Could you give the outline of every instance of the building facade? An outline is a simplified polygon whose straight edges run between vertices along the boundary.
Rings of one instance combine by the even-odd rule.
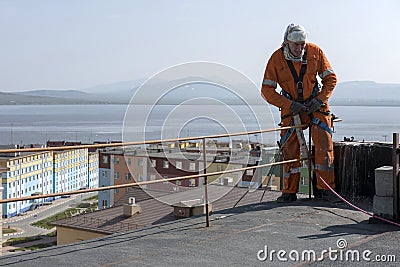
[[[97,153],[89,153],[87,149],[72,149],[63,151],[51,151],[25,155],[16,157],[4,157],[0,158],[1,171],[3,191],[3,199],[16,198],[39,195],[72,191],[89,187],[94,188],[98,187],[98,157]],[[37,205],[42,205],[54,199],[52,198],[36,200],[26,200],[8,203],[4,203],[2,207],[3,217],[11,217],[32,209],[36,208]]]
[[[137,182],[142,182],[147,180],[147,166],[146,162],[147,158],[143,155],[137,155],[137,151],[130,153],[126,153],[121,149],[111,149],[99,152],[99,187],[127,184]],[[107,190],[99,191],[98,196],[98,208],[101,209],[112,207],[115,203],[123,197],[128,190],[128,186],[124,188],[116,188],[112,190]]]
[[[6,167],[2,172],[3,199],[12,198],[18,198],[36,195],[40,195],[53,193],[53,185],[54,181],[53,176],[53,152],[45,152],[10,158],[2,158],[1,160]],[[40,204],[38,200],[35,201],[28,200],[6,203],[3,204],[3,217],[11,217],[28,210],[35,204]],[[49,199],[41,199],[42,203],[51,200]]]

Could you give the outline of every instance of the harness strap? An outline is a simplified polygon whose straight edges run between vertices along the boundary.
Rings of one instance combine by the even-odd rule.
[[[329,133],[332,136],[333,133],[330,127],[328,127],[328,125],[321,121],[320,120],[320,119],[314,117],[310,122],[310,126],[311,128],[312,124],[314,124],[318,126]]]
[[[318,93],[320,89],[320,85],[319,84],[317,80],[311,95],[304,101],[297,101],[303,104],[308,102],[315,98]],[[280,93],[284,96],[290,100],[293,100],[293,98],[289,93],[282,89]]]
[[[283,135],[278,143],[279,146],[282,150],[284,146],[287,141],[294,131],[294,128],[291,128],[287,130],[284,135]],[[293,126],[294,125],[293,118],[290,123],[290,126]]]
[[[298,76],[293,64],[291,60],[286,60],[287,63],[294,79],[295,85],[297,89],[298,93],[298,97],[297,101],[299,102],[303,102],[304,101],[303,92],[303,78],[306,71],[307,65],[307,58],[306,60],[307,52],[307,48],[304,52],[302,60],[302,63],[299,76]]]
[[[310,119],[310,127],[314,124],[318,126],[329,133],[332,137],[333,133],[333,132],[331,128],[326,124],[319,119],[314,117],[313,117],[311,118]],[[278,144],[281,149],[283,149],[284,146],[287,141],[293,133],[295,130],[295,128],[291,128],[287,130],[284,135],[282,135]],[[293,118],[290,123],[290,126],[293,126],[294,124]]]
[[[307,67],[307,48],[304,52],[302,59],[302,63],[299,75],[298,76],[293,64],[291,60],[286,60],[294,80],[296,88],[297,88],[298,96],[297,102],[299,102],[303,104],[307,102],[316,97],[317,94],[321,88],[317,80],[316,84],[313,89],[311,96],[304,100],[303,91],[303,80]],[[310,128],[314,124],[320,127],[327,132],[332,136],[332,130],[328,126],[328,125],[322,122],[317,118],[310,116]],[[290,128],[292,129],[287,130],[278,143],[281,149],[294,131],[294,128]],[[282,89],[281,94],[290,100],[293,100],[293,97],[287,92]],[[292,118],[290,125],[293,126],[294,122]],[[324,114],[325,112],[319,111]],[[283,52],[283,47],[282,50]]]

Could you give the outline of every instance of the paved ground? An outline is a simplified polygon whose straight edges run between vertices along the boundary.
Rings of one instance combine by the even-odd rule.
[[[381,263],[375,260],[384,258],[393,261],[392,255],[400,262],[400,251],[398,241],[400,237],[400,229],[395,226],[384,224],[369,224],[367,215],[350,209],[344,204],[334,204],[313,200],[300,200],[290,205],[277,204],[273,201],[247,205],[218,212],[212,215],[211,227],[205,227],[204,217],[190,218],[162,224],[131,232],[116,234],[101,238],[78,243],[0,257],[0,266],[148,266],[282,266],[293,265],[332,266],[399,266],[394,262]],[[321,257],[322,261],[313,261],[313,254],[317,260]]]
[[[10,227],[18,230],[18,232],[10,234],[3,234],[3,242],[10,238],[24,237],[35,236],[41,236],[42,240],[24,243],[16,246],[2,247],[3,255],[9,254],[8,251],[16,248],[25,247],[42,243],[50,243],[56,241],[56,237],[49,238],[46,235],[56,230],[55,228],[51,229],[46,229],[37,227],[31,225],[32,223],[43,219],[58,213],[62,211],[71,207],[75,207],[84,200],[83,199],[96,195],[96,193],[89,193],[85,194],[79,195],[74,195],[69,198],[61,198],[57,200],[53,201],[53,205],[42,206],[35,210],[26,212],[23,216],[17,216],[5,219],[3,219],[3,228]]]
[[[17,249],[30,247],[35,245],[44,244],[50,244],[54,246],[55,245],[57,241],[57,237],[51,237],[44,235],[43,236],[39,235],[39,237],[42,239],[29,242],[18,244],[11,246],[9,246],[3,247],[3,255],[7,255],[15,253],[20,253]],[[17,251],[14,252],[14,250],[17,250]]]
[[[38,221],[58,213],[62,211],[71,207],[75,207],[85,199],[97,194],[95,193],[89,193],[85,194],[74,195],[69,198],[61,198],[53,201],[53,205],[42,206],[35,210],[31,211],[27,211],[24,215],[11,217],[12,218],[3,219],[3,228],[9,227],[19,229],[19,231],[17,235],[22,237],[35,235],[46,234],[54,230],[50,230],[42,229],[37,227],[31,226],[31,223]],[[9,235],[3,235],[3,239],[5,239],[13,234]]]

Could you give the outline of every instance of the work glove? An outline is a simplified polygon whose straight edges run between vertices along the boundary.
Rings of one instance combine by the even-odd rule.
[[[302,110],[304,107],[301,103],[294,101],[293,100],[290,107],[290,111],[295,115],[295,114],[299,114]]]
[[[307,114],[310,114],[318,110],[319,110],[323,103],[320,99],[316,98],[313,98],[309,103],[307,106],[308,106]]]

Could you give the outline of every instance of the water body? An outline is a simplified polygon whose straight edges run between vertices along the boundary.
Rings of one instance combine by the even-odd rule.
[[[149,114],[149,106],[140,106],[135,108],[128,121],[124,121],[127,105],[22,105],[12,106],[2,105],[0,109],[0,144],[42,144],[49,140],[80,141],[84,143],[91,143],[95,141],[118,141],[123,140],[123,133],[125,129],[125,141],[144,140],[205,135],[247,131],[277,127],[280,112],[272,106],[270,110],[267,105],[254,107],[237,106],[223,107],[215,105],[203,106],[199,105],[180,107],[162,105],[152,109]],[[334,141],[340,141],[347,137],[353,137],[357,140],[374,141],[392,141],[392,132],[400,132],[400,107],[354,106],[331,106],[332,112],[344,120],[335,125],[335,133],[333,137]],[[270,141],[276,139],[276,134],[254,135],[250,136],[251,141],[257,141],[261,138]],[[127,132],[134,137],[127,139]]]

